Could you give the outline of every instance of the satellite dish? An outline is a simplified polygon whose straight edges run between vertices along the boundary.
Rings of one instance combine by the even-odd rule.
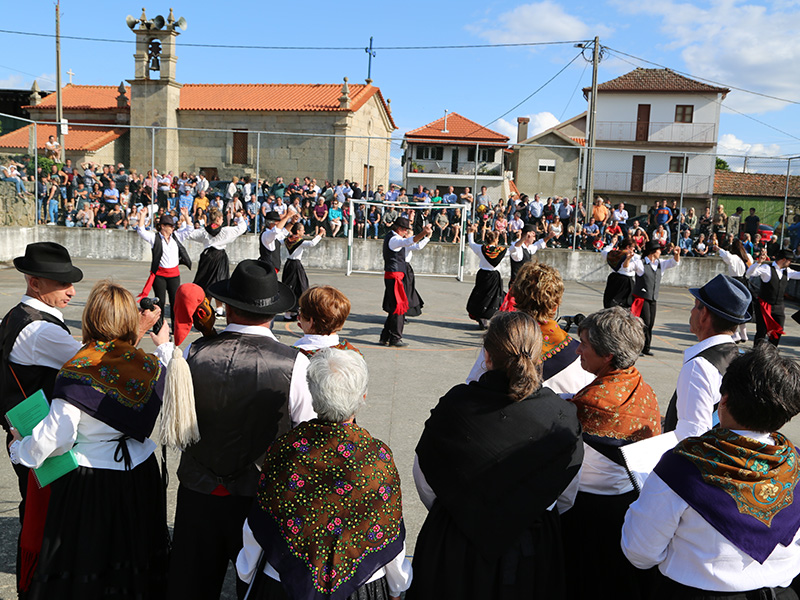
[[[184,17],[181,17],[175,22],[175,26],[179,27],[180,29],[184,31],[186,30],[188,25],[187,22]]]
[[[132,30],[134,29],[139,20],[130,15],[128,15],[125,20],[128,27]]]
[[[165,24],[165,20],[163,16],[159,15],[154,18],[152,22],[155,29],[159,30],[163,28]]]

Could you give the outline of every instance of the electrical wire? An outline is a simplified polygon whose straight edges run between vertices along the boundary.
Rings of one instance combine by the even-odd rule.
[[[561,114],[558,119],[560,123],[561,122],[575,95],[581,84],[581,82],[590,63],[586,62],[579,78],[573,91],[564,108]]]
[[[389,51],[396,50],[436,50],[459,49],[496,48],[525,47],[585,43],[585,40],[575,40],[571,41],[560,41],[492,44],[471,44],[428,46],[397,46],[373,47],[373,50]],[[339,47],[293,46],[268,46],[246,45],[214,44],[190,43],[181,43],[181,47],[189,47],[223,49],[274,50],[307,51],[363,51],[363,46]],[[61,35],[61,39],[96,42],[130,44],[134,44],[136,40],[128,40]],[[56,34],[35,33],[0,29],[0,33],[17,35],[54,38]]]

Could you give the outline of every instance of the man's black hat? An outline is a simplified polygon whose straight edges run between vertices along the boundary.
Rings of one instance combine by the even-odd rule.
[[[402,216],[395,219],[393,225],[393,229],[403,228],[410,229],[410,223],[407,217]]]
[[[208,288],[208,295],[234,308],[253,313],[264,315],[275,315],[291,309],[295,304],[295,296],[291,288],[278,281],[276,273],[272,266],[264,262],[256,260],[244,260],[238,264],[230,278],[213,283]]]
[[[27,245],[24,256],[15,258],[13,262],[16,269],[25,274],[67,283],[75,283],[82,280],[83,274],[81,270],[73,266],[68,250],[64,247],[54,242],[38,242]]]

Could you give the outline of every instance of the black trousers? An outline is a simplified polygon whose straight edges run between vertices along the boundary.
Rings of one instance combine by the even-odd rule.
[[[657,300],[645,300],[643,302],[640,316],[644,322],[645,326],[645,343],[643,351],[650,351],[652,338],[652,333],[656,317],[657,307]]]
[[[684,585],[668,578],[655,569],[655,583],[651,597],[654,600],[787,600],[795,600],[799,597],[791,587],[785,588],[762,588],[748,591],[734,592],[719,592],[703,590]]]
[[[768,337],[767,329],[760,304],[757,300],[752,303],[755,308],[756,326],[756,333],[753,344],[757,344],[760,340]],[[785,324],[785,310],[784,305],[772,305],[772,318],[783,327]],[[776,338],[769,337],[770,343],[777,347],[780,341],[781,335]],[[775,312],[777,308],[779,312]]]
[[[158,305],[162,312],[161,318],[152,329],[157,332],[160,328],[163,321],[166,317],[165,307],[167,296],[169,297],[169,301],[171,312],[170,316],[174,332],[174,303],[177,290],[180,285],[180,277],[173,277],[169,278],[156,275],[153,283],[153,291],[158,300]]]
[[[381,341],[386,341],[390,343],[396,343],[402,339],[404,325],[405,319],[405,315],[400,315],[392,313],[388,313],[380,338]]]
[[[242,528],[255,498],[247,496],[218,496],[196,492],[180,485],[178,491],[168,583],[167,599],[219,600],[229,561],[234,564],[243,545]],[[237,578],[237,596],[241,599],[246,594],[247,585]]]

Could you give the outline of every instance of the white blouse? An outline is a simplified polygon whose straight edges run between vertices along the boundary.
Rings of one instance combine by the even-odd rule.
[[[213,237],[203,227],[192,230],[186,237],[187,240],[203,244],[204,249],[211,247],[221,249],[228,244],[247,231],[247,220],[243,217],[237,217],[235,226],[222,227],[219,233]]]
[[[468,243],[471,249],[479,258],[479,267],[481,270],[492,271],[499,271],[502,261],[496,266],[492,266],[484,256],[481,250],[482,246],[483,245],[475,243],[473,233],[468,233]]]
[[[310,240],[305,240],[299,245],[289,254],[288,258],[294,260],[300,260],[302,256],[305,249],[308,248],[314,247],[319,244],[322,238],[321,234],[317,236]]]

